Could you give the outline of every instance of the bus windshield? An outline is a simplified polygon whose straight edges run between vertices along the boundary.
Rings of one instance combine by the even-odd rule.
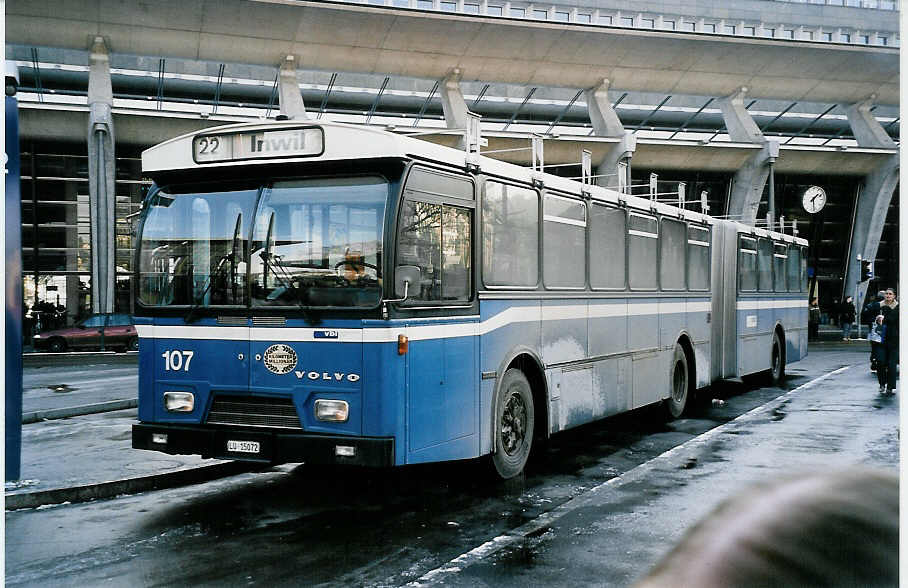
[[[381,301],[381,257],[384,216],[389,188],[388,181],[377,177],[355,177],[279,181],[268,185],[206,191],[163,188],[152,195],[139,242],[139,302],[145,306],[232,307],[373,307]]]

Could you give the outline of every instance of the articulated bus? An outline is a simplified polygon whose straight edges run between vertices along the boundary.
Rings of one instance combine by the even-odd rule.
[[[582,424],[647,405],[662,404],[669,418],[682,416],[698,392],[717,380],[764,372],[781,381],[786,366],[807,354],[806,240],[769,231],[377,129],[336,123],[282,122],[230,125],[179,137],[143,152],[143,172],[155,182],[144,202],[136,234],[135,321],[139,336],[139,422],[133,426],[133,448],[268,463],[328,463],[377,467],[480,458],[504,479],[521,473],[535,441]]]

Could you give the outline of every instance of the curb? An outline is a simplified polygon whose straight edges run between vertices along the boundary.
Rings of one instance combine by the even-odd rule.
[[[65,408],[34,411],[22,414],[22,425],[31,424],[47,420],[59,419],[127,409],[137,408],[138,404],[137,399],[128,399],[126,400],[117,400]]]
[[[40,367],[54,365],[81,364],[89,360],[95,360],[110,364],[138,364],[138,351],[119,352],[106,351],[104,352],[65,352],[61,353],[39,352],[30,352],[22,354],[23,367]]]
[[[64,503],[75,503],[110,498],[120,495],[172,488],[205,482],[220,478],[271,467],[270,465],[252,464],[240,462],[225,462],[211,465],[146,476],[66,488],[60,488],[19,493],[5,494],[5,507],[7,511]]]

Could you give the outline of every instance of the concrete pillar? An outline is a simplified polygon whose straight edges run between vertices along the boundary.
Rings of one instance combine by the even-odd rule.
[[[91,306],[94,313],[114,313],[115,273],[115,178],[114,130],[112,116],[112,92],[109,53],[102,37],[96,37],[91,48],[88,93],[88,103],[90,111],[88,130],[90,233],[92,274],[91,293]]]
[[[441,80],[439,86],[443,112],[447,128],[452,129],[466,129],[468,125],[469,111],[462,93],[460,86],[461,74],[461,70],[457,69],[453,69],[446,77]]]
[[[763,143],[765,139],[761,132],[744,106],[744,100],[747,91],[747,87],[742,87],[736,92],[718,101],[730,139],[734,142],[747,143]]]
[[[761,150],[749,158],[736,172],[734,176],[728,209],[729,218],[754,226],[765,185],[770,173],[770,165],[779,155],[779,144],[776,140],[764,141]]]
[[[79,256],[78,221],[78,204],[74,206],[66,206],[65,220],[68,227],[65,231],[66,236],[65,247],[75,250],[66,254],[66,270],[71,273],[66,275],[66,302],[65,300],[67,326],[72,323],[79,313],[79,289],[80,279],[76,272],[79,270],[78,260]],[[68,182],[66,188],[66,199],[78,203],[78,198],[79,184]]]
[[[853,105],[840,105],[846,114],[848,120],[859,146],[870,148],[893,149],[897,148],[895,143],[884,129],[876,120],[870,110],[875,95],[871,97]]]
[[[892,197],[899,180],[899,154],[893,154],[875,170],[866,176],[859,197],[847,262],[846,280],[844,286],[844,295],[852,294],[858,284],[858,296],[856,302],[863,302],[867,289],[867,282],[859,283],[860,264],[857,263],[856,256],[860,255],[863,260],[875,260],[881,236]],[[884,287],[896,287],[896,284],[883,284]]]
[[[730,139],[734,142],[756,144],[761,146],[761,150],[753,155],[735,174],[728,206],[728,214],[730,218],[751,225],[755,224],[759,206],[770,170],[769,164],[779,156],[779,142],[766,140],[743,104],[748,88],[742,87],[736,92],[718,101]]]
[[[289,55],[285,57],[279,71],[279,95],[280,113],[288,118],[292,120],[307,120],[309,119],[300,90],[294,55]]]
[[[847,296],[855,292],[855,286],[858,285],[856,305],[863,304],[868,283],[858,284],[861,265],[857,263],[857,255],[866,260],[875,260],[887,214],[895,188],[899,180],[899,157],[897,153],[890,156],[873,171],[865,177],[863,187],[858,198],[849,252],[846,262],[846,275],[843,295]],[[859,146],[868,148],[891,149],[898,148],[870,111],[875,96],[871,95],[868,99],[851,105],[842,105]],[[888,284],[883,287],[896,286]]]
[[[590,119],[596,136],[618,138],[619,142],[610,147],[603,158],[594,174],[598,185],[615,189],[622,183],[631,184],[630,177],[631,172],[630,161],[635,151],[636,145],[636,138],[633,133],[625,130],[610,101],[608,93],[610,83],[609,79],[603,79],[600,84],[592,88],[585,90],[585,98],[587,102]],[[619,163],[627,163],[625,170],[626,178],[619,178],[618,174],[622,172]]]
[[[439,82],[440,95],[445,120],[447,128],[465,130],[469,127],[470,112],[467,106],[460,87],[460,83],[462,71],[455,67]],[[456,147],[463,150],[466,146],[466,134],[458,140]]]

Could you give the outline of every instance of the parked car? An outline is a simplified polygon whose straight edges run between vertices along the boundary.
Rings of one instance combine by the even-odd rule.
[[[60,352],[72,349],[79,349],[100,348],[103,333],[105,349],[138,350],[138,336],[130,314],[95,314],[80,321],[72,327],[47,331],[34,335],[33,344],[36,350],[46,350],[52,352]]]

